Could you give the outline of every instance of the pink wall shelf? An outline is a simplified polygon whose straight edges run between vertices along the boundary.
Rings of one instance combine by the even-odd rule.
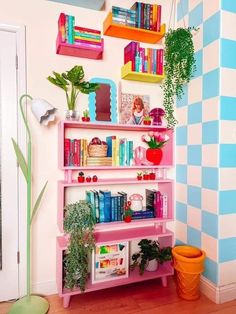
[[[61,41],[61,37],[59,33],[58,34],[56,44],[56,53],[62,55],[72,56],[76,57],[94,59],[102,59],[103,55],[104,44],[104,40],[102,38],[102,44],[99,48],[92,46],[88,44],[80,43],[76,44],[72,44],[66,43]]]

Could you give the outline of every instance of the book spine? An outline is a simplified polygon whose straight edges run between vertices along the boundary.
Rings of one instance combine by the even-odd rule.
[[[101,42],[98,42],[90,40],[79,39],[75,38],[75,40],[74,44],[80,44],[78,43],[84,44],[88,45],[86,44],[92,45],[96,47],[101,47],[101,45],[102,47]]]
[[[105,221],[105,215],[104,196],[102,193],[99,193],[99,221],[100,223],[104,223]]]
[[[113,196],[111,196],[111,220],[112,222],[115,221],[115,197]]]
[[[79,166],[79,162],[80,154],[79,150],[80,148],[79,140],[77,139],[74,140],[74,145],[75,149],[73,150],[75,150],[74,157],[74,164],[75,166]]]
[[[153,16],[152,29],[153,31],[157,31],[157,4],[153,4]]]
[[[164,53],[163,49],[158,49],[158,72],[157,74],[163,75],[163,71],[164,57]]]
[[[84,38],[93,39],[95,41],[101,41],[101,36],[96,35],[92,34],[77,32],[74,33],[75,38],[83,39]]]
[[[70,156],[69,161],[70,159],[69,164],[70,166],[74,166],[74,160],[75,148],[75,144],[74,140],[70,140]]]
[[[64,166],[70,166],[70,139],[66,138],[64,140]]]
[[[74,27],[75,31],[77,31],[83,33],[88,33],[101,35],[101,31],[87,28],[76,26]]]
[[[62,43],[63,42],[66,42],[66,15],[63,13],[61,13],[58,20],[58,30],[60,34],[61,38]]]
[[[74,44],[74,16],[69,15],[68,18],[68,43],[70,44]]]
[[[162,8],[161,5],[158,5],[157,8],[157,32],[160,32],[161,28],[161,12]]]
[[[168,197],[167,193],[163,193],[162,196],[163,204],[163,208],[162,215],[163,213],[163,218],[167,219],[168,217]]]

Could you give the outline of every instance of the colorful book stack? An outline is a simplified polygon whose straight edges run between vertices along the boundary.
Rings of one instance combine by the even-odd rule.
[[[117,136],[113,135],[114,136],[110,136],[106,137],[106,141],[108,146],[107,156],[112,158],[112,166],[132,166],[133,162],[133,141],[129,140],[125,138],[118,138]]]
[[[101,32],[97,30],[82,27],[76,26],[75,25],[75,17],[70,15],[66,15],[65,13],[61,13],[58,20],[58,29],[60,36],[62,44],[63,43],[73,44],[79,46],[86,44],[89,47],[97,48],[101,48],[102,47],[102,43]]]
[[[120,7],[114,6],[112,6],[112,21],[117,24],[121,24],[133,27],[135,27],[136,23],[136,12],[135,10],[125,9]]]
[[[139,42],[131,41],[124,49],[124,64],[128,63],[130,60],[132,64],[132,71],[145,73],[149,73],[159,75],[163,75],[163,64],[164,54],[163,49],[141,48]]]
[[[153,189],[147,189],[145,190],[146,196],[146,207],[147,211],[153,211],[156,218],[160,218],[167,219],[168,217],[168,197],[167,193],[161,193],[160,191]]]
[[[132,5],[131,10],[134,10],[136,13],[135,27],[140,28],[146,29],[148,30],[160,32],[161,28],[161,5],[153,4],[147,4],[139,2],[135,2],[133,6]]]
[[[87,156],[87,166],[112,166],[112,158],[110,157],[93,157]]]

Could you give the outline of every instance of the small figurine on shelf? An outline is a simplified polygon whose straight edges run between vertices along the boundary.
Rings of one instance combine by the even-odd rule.
[[[149,116],[153,119],[152,121],[152,125],[156,125],[161,126],[162,124],[162,118],[164,117],[165,113],[165,111],[161,108],[155,108],[153,109],[149,112]]]
[[[143,119],[143,125],[151,125],[151,117],[149,115],[145,115]]]
[[[140,180],[138,181],[142,180],[142,172],[137,172],[137,180]]]
[[[92,180],[93,182],[97,182],[98,181],[98,177],[95,175],[93,175]]]
[[[83,115],[82,120],[84,122],[90,122],[89,112],[87,109],[83,111]]]
[[[83,183],[85,180],[84,173],[83,172],[79,172],[78,177],[78,181],[79,183]]]
[[[133,212],[131,208],[131,201],[128,201],[125,206],[124,215],[124,221],[128,223],[131,222],[132,218],[132,214]]]
[[[87,176],[86,178],[86,182],[91,182],[92,178],[91,180],[91,176]]]
[[[156,176],[155,171],[154,173],[153,171],[149,173],[149,179],[151,180],[155,180],[156,178]]]

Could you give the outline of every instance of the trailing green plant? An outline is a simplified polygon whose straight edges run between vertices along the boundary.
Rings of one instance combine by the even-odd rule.
[[[142,275],[148,265],[148,262],[155,259],[156,260],[161,264],[172,259],[171,247],[167,247],[161,248],[159,242],[155,240],[143,239],[137,244],[140,248],[139,252],[132,255],[132,261],[133,261],[130,267],[132,271],[133,270],[137,267],[139,267],[139,271],[140,275]]]
[[[78,286],[80,287],[81,291],[84,291],[85,289],[88,276],[88,268],[89,258],[93,249],[94,249],[95,245],[94,229],[95,221],[92,212],[91,204],[88,201],[81,201],[65,206],[64,231],[70,235],[69,244],[64,259],[64,263],[65,275],[64,279],[66,288],[72,289]]]
[[[167,121],[167,126],[171,128],[177,124],[177,121],[174,116],[174,105],[175,95],[180,100],[184,92],[183,89],[184,84],[188,83],[192,77],[194,72],[196,69],[196,62],[194,56],[194,48],[191,30],[196,30],[196,28],[192,28],[187,28],[169,29],[165,36],[165,78],[162,85],[163,90],[164,94],[164,98],[163,105],[165,109],[165,117]]]
[[[76,100],[79,93],[80,92],[84,94],[88,94],[97,90],[100,86],[99,84],[95,83],[91,83],[87,81],[84,81],[84,71],[82,66],[77,65],[68,71],[61,73],[61,74],[54,71],[53,70],[54,77],[50,76],[46,78],[53,84],[64,90],[66,94],[67,104],[69,110],[75,110],[76,104]]]

